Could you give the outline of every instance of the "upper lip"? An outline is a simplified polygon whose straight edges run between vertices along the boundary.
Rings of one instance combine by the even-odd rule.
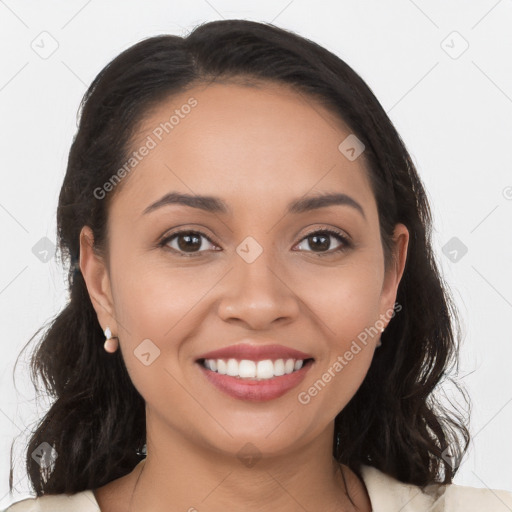
[[[203,354],[197,358],[197,360],[206,359],[234,359],[241,360],[245,359],[248,360],[257,361],[269,359],[273,360],[282,359],[288,359],[303,360],[313,358],[313,356],[298,350],[278,344],[270,344],[262,345],[260,341],[256,344],[244,343],[239,343],[219,349]]]

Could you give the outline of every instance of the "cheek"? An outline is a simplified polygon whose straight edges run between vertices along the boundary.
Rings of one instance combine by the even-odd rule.
[[[298,402],[303,406],[313,408],[315,421],[328,422],[334,419],[345,407],[356,393],[365,378],[372,361],[374,350],[371,345],[349,340],[337,343],[332,349],[330,360],[320,361],[319,367],[311,377],[301,387],[298,396]]]
[[[119,312],[119,318],[128,332],[125,336],[130,343],[134,343],[141,339],[154,336],[155,340],[162,340],[172,338],[172,332],[180,329],[182,320],[189,314],[212,285],[215,276],[205,276],[204,280],[198,278],[198,271],[193,269],[174,269],[171,274],[168,267],[163,268],[159,265],[145,266],[141,268],[133,267],[117,280],[121,284],[117,287],[116,306],[120,303]]]
[[[328,422],[341,411],[355,394],[365,377],[373,359],[375,342],[372,338],[380,334],[380,330],[375,327],[375,323],[379,318],[379,300],[382,283],[380,275],[361,262],[361,265],[347,265],[335,272],[331,269],[323,275],[317,272],[313,287],[309,287],[309,304],[317,317],[321,318],[323,327],[319,325],[326,340],[326,355],[319,360],[317,369],[301,388],[302,395],[298,397],[301,404],[311,404],[316,410],[315,415],[324,415],[323,419]]]
[[[194,329],[197,323],[194,307],[205,293],[202,286],[196,283],[190,275],[182,276],[177,273],[172,279],[164,278],[165,272],[156,268],[133,270],[117,277],[115,304],[124,361],[134,384],[141,394],[148,396],[155,392],[154,386],[165,382],[172,386],[172,379],[168,372],[174,373],[174,368],[180,364],[179,357],[180,340]]]
[[[348,263],[338,268],[317,269],[311,279],[301,280],[302,297],[307,298],[308,305],[321,319],[327,328],[325,332],[333,339],[337,340],[341,351],[347,340],[357,337],[364,329],[373,325],[379,319],[380,294],[382,287],[382,275],[374,269],[379,267],[379,262],[367,262],[359,259],[352,263]]]
[[[180,348],[184,332],[192,332],[194,325],[193,307],[198,299],[188,286],[181,289],[175,285],[170,289],[168,281],[158,279],[146,272],[142,274],[135,280],[127,281],[122,290],[121,303],[123,322],[122,355],[127,371],[134,386],[147,403],[161,411],[173,403],[175,407],[182,402],[186,402],[187,398],[181,385],[182,377],[180,369]]]

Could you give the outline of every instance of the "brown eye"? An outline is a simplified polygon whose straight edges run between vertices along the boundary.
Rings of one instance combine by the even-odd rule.
[[[160,242],[160,246],[164,247],[168,247],[175,252],[182,256],[192,256],[201,255],[199,254],[206,251],[204,250],[199,250],[205,245],[204,240],[213,245],[211,241],[204,233],[188,230],[182,230],[169,235]],[[169,245],[171,241],[173,245]]]
[[[317,255],[331,254],[343,251],[349,248],[351,245],[347,238],[338,231],[327,229],[318,230],[308,234],[302,240],[307,242],[308,246],[314,250],[310,251],[320,253]],[[341,242],[340,246],[334,249],[329,251],[331,244],[330,238],[334,238]],[[301,244],[305,242],[301,242]]]

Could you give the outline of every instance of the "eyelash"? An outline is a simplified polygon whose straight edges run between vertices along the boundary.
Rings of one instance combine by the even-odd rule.
[[[313,235],[324,234],[331,235],[336,238],[343,244],[336,249],[325,252],[315,253],[318,257],[328,256],[340,252],[344,252],[352,247],[352,243],[340,232],[336,230],[328,228],[324,228],[307,233],[299,242],[299,243]],[[172,240],[180,234],[192,234],[201,236],[207,239],[211,244],[216,245],[207,235],[199,231],[184,229],[172,233],[161,240],[158,244],[159,247],[164,248]],[[200,251],[193,253],[183,253],[171,248],[167,248],[181,257],[191,258],[200,256],[204,251]],[[309,253],[314,251],[305,251]]]

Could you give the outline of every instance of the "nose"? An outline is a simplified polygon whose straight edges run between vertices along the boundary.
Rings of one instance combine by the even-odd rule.
[[[279,321],[282,324],[291,322],[298,317],[300,309],[299,299],[294,292],[290,276],[272,257],[269,251],[263,251],[256,259],[250,263],[237,255],[234,259],[234,266],[226,277],[221,291],[222,295],[218,307],[218,314],[221,319],[227,322],[236,322],[245,324],[249,329],[260,330],[267,329]]]

